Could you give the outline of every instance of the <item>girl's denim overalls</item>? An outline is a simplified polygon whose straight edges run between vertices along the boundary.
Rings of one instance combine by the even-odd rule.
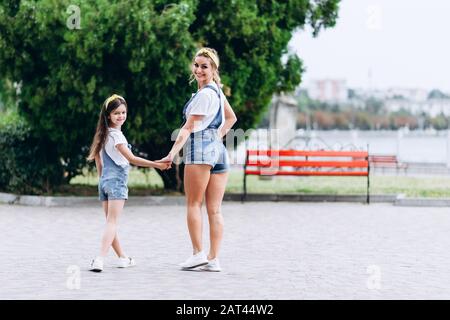
[[[128,176],[130,165],[123,167],[116,164],[107,153],[103,147],[102,152],[103,161],[102,174],[100,178],[98,189],[99,189],[99,198],[101,201],[116,200],[128,200],[128,189],[127,184],[128,180]],[[130,145],[127,147],[130,148]]]

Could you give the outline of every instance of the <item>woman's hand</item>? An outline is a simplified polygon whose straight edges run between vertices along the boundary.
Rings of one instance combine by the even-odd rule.
[[[170,163],[170,166],[173,161],[174,157],[170,152],[167,156],[159,160],[154,161],[156,162],[159,163]]]

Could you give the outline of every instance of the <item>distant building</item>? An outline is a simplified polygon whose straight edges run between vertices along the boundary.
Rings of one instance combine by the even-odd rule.
[[[333,79],[323,79],[319,80],[313,80],[308,87],[308,93],[310,98],[318,101],[336,103],[343,102],[348,99],[348,89],[345,80]]]
[[[424,113],[432,117],[435,117],[441,114],[446,116],[450,116],[450,99],[440,98],[434,98],[428,99],[428,94],[424,94],[421,90],[416,93],[417,94],[409,95],[406,97],[398,95],[392,96],[384,101],[385,108],[390,112],[393,112],[401,110],[406,110],[413,114],[420,114]]]
[[[428,114],[433,117],[437,116],[438,115],[443,114],[446,116],[450,116],[450,99],[430,99],[425,103],[424,108],[424,112]]]
[[[384,108],[387,112],[396,112],[404,109],[414,115],[426,114],[432,117],[442,114],[450,117],[450,94],[436,89],[430,91],[418,88],[411,88],[393,87],[385,89],[375,88],[370,89],[364,88],[348,88],[346,84],[346,80],[334,79],[320,79],[311,81],[306,88],[298,87],[295,94],[298,95],[302,92],[306,92],[310,99],[323,102],[340,104],[344,103],[349,106],[359,109],[364,109],[367,105],[368,99],[374,99],[381,102]]]
[[[415,102],[422,102],[426,101],[429,93],[427,90],[414,88],[390,88],[386,90],[386,98],[389,99],[404,99]]]

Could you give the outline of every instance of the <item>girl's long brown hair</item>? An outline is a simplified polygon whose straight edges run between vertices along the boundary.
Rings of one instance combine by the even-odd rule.
[[[123,104],[127,109],[127,104],[124,98],[117,95],[113,95],[104,101],[102,106],[97,125],[96,132],[91,145],[89,155],[87,158],[88,161],[93,161],[98,154],[100,153],[106,142],[110,121],[109,117],[111,113],[121,105]]]

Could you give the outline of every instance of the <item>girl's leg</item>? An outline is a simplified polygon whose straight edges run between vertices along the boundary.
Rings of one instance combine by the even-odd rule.
[[[100,256],[104,257],[107,255],[108,251],[111,246],[114,239],[116,235],[117,229],[117,224],[118,218],[124,207],[125,200],[108,200],[108,213],[106,221],[106,226],[102,240],[101,250],[100,252]]]
[[[208,260],[212,260],[218,256],[221,242],[223,235],[223,225],[224,227],[223,217],[221,211],[221,207],[226,185],[228,177],[228,173],[222,173],[218,174],[211,174],[211,176],[206,190],[205,199],[208,214],[210,233],[210,250],[208,256]]]
[[[118,237],[116,232],[114,239],[112,243],[112,246],[118,257],[126,257],[120,245]],[[106,219],[108,216],[108,201],[103,201],[103,208],[105,213]]]
[[[186,197],[187,209],[187,222],[190,236],[193,248],[193,254],[196,254],[202,250],[202,223],[201,208],[205,192],[210,176],[211,165],[202,164],[190,164],[185,166],[184,173],[184,185]]]

